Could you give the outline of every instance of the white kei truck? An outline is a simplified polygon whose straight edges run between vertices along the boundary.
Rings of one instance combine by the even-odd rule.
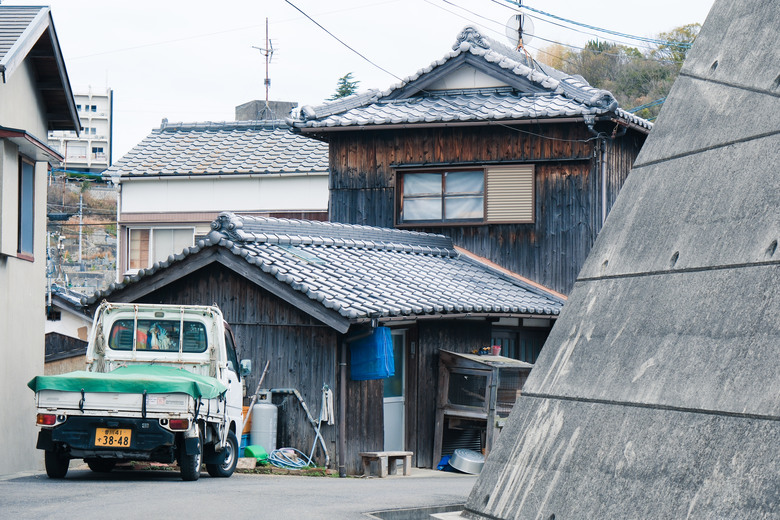
[[[45,469],[50,478],[65,478],[71,459],[83,459],[94,472],[110,472],[117,463],[132,461],[178,462],[183,480],[192,481],[199,479],[202,462],[212,477],[230,477],[235,469],[239,453],[238,432],[242,431],[243,377],[252,370],[249,359],[238,363],[233,335],[217,306],[139,304],[103,302],[96,311],[86,353],[87,370],[58,375],[34,377],[27,385],[35,392],[39,433],[37,448],[45,451]]]

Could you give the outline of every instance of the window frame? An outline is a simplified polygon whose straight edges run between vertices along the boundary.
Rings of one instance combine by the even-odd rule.
[[[535,224],[537,216],[536,197],[536,165],[532,162],[518,162],[514,163],[445,166],[425,168],[417,167],[398,167],[393,170],[395,181],[394,224],[398,228],[447,227],[478,226],[500,224],[510,224],[514,225]],[[465,171],[481,172],[483,181],[482,198],[483,208],[481,219],[444,219],[445,207],[444,174],[450,172],[463,172]],[[435,220],[403,220],[404,201],[408,198],[404,194],[404,186],[405,176],[409,174],[426,174],[437,173],[442,175],[442,218]],[[518,198],[517,215],[507,215],[506,210],[507,206],[506,189],[519,190],[514,193]],[[524,182],[529,185],[530,193],[519,186]],[[524,211],[531,214],[527,216],[518,216]],[[497,217],[496,213],[500,214],[504,218]]]
[[[155,262],[153,259],[155,255],[154,246],[154,232],[159,231],[188,230],[192,232],[192,243],[190,247],[195,244],[195,234],[196,230],[194,226],[167,226],[163,227],[145,226],[134,226],[127,228],[125,233],[126,243],[123,249],[125,253],[126,257],[124,262],[125,266],[125,274],[136,274],[139,270],[150,268]],[[132,255],[132,243],[131,239],[133,232],[147,231],[147,256],[145,264],[137,268],[131,268]],[[177,255],[180,251],[174,253]]]
[[[405,169],[396,171],[396,206],[395,219],[397,227],[444,226],[485,225],[487,207],[486,206],[486,169],[481,166],[464,166],[462,167],[447,168]],[[402,217],[405,198],[409,198],[404,195],[404,184],[405,176],[412,174],[439,174],[441,178],[441,190],[440,194],[442,219],[404,221]],[[480,172],[482,176],[482,218],[449,219],[445,218],[446,207],[445,202],[447,198],[445,189],[446,185],[446,173]]]
[[[22,155],[19,155],[18,164],[18,184],[17,217],[17,249],[16,247],[17,258],[34,261],[35,237],[35,162]],[[25,189],[25,175],[29,173],[29,186],[30,192],[28,198]],[[25,217],[29,217],[29,229],[24,225]],[[29,251],[26,247],[26,237],[29,232]],[[26,205],[25,202],[29,202],[29,209]],[[25,166],[29,167],[29,170],[25,171]]]

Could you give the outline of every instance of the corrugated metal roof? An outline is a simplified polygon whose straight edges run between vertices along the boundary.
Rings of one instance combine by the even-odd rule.
[[[212,225],[212,231],[205,240],[173,257],[90,297],[85,303],[92,303],[208,247],[222,247],[297,292],[350,320],[389,317],[470,313],[479,314],[526,314],[558,316],[565,301],[554,293],[493,268],[457,251],[449,238],[439,235],[392,229],[322,222],[242,216],[224,212]]]
[[[48,8],[39,6],[0,6],[0,64],[5,64],[11,56],[10,51],[19,41],[24,33],[35,19],[39,15],[44,12],[48,12]]]
[[[328,145],[293,133],[283,121],[244,121],[218,123],[164,123],[105,172],[105,175],[120,175],[124,177],[139,177],[171,175],[262,174],[328,173]]]
[[[384,91],[373,90],[319,106],[306,106],[294,111],[288,121],[297,128],[320,129],[396,124],[420,124],[444,122],[481,122],[535,118],[555,118],[576,116],[613,114],[617,117],[647,130],[652,129],[652,123],[620,109],[612,93],[591,86],[580,76],[566,74],[551,67],[532,62],[523,54],[484,36],[472,27],[466,27],[459,36],[451,52]],[[468,54],[476,58],[503,79],[514,78],[515,85],[490,89],[448,90],[429,91],[422,87],[418,91],[413,87],[452,61]]]

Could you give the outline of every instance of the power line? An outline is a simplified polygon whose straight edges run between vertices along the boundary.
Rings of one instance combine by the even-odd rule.
[[[302,14],[321,29],[348,49],[366,61],[380,70],[392,76],[401,81],[403,80],[396,75],[377,64],[349,45],[336,36],[289,0],[284,1]]]
[[[375,67],[403,82],[403,79],[385,69],[366,57],[355,49],[344,42],[295,5],[289,0],[284,1],[297,10],[333,38],[351,51],[356,54]],[[552,141],[576,143],[586,143],[599,138],[598,136],[592,137],[585,139],[562,139],[524,130],[496,121],[492,121],[491,124],[505,128],[516,132],[534,136]],[[420,91],[427,94],[432,94],[422,88]]]
[[[627,112],[634,113],[643,109],[663,104],[666,100],[666,96],[664,97],[645,104],[627,110]]]
[[[519,4],[516,0],[504,0],[505,2],[510,3],[523,10],[528,10],[532,12],[568,23],[604,33],[628,39],[640,41],[657,45],[674,46],[686,49],[690,48],[692,44],[685,42],[676,42],[657,39],[633,35],[617,31],[610,30],[564,18],[559,16],[524,5]]]

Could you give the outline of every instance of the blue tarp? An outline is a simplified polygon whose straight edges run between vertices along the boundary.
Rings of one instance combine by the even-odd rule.
[[[376,327],[372,335],[355,341],[351,345],[351,380],[371,380],[392,377],[395,373],[394,367],[393,342],[390,328],[384,327]]]

